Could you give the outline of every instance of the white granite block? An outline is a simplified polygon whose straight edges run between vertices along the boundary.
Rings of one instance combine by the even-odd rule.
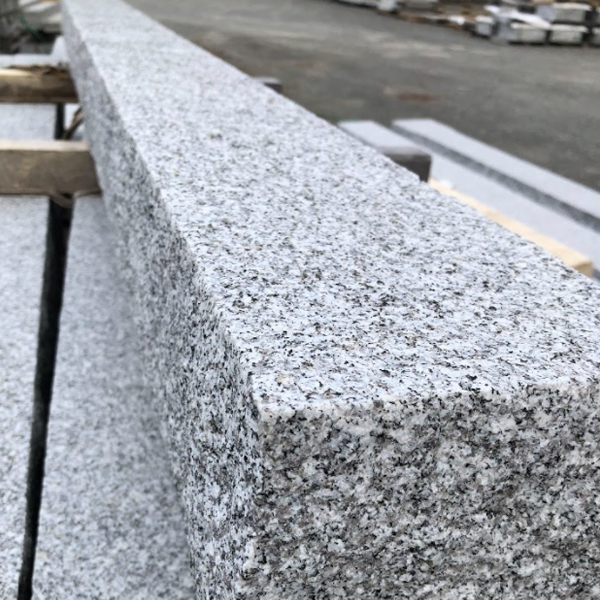
[[[475,17],[475,33],[482,37],[492,37],[494,31],[494,27],[495,21],[492,17],[485,15],[479,15]]]
[[[169,466],[167,451],[159,431],[158,417],[144,382],[132,311],[127,290],[121,280],[113,249],[114,243],[102,201],[98,196],[77,199],[71,234],[48,442],[48,448],[34,581],[34,598],[40,600],[88,599],[133,600],[192,600],[194,596],[182,510]]]
[[[444,124],[431,119],[400,119],[392,122],[392,129],[422,145],[487,176],[547,207],[552,209],[593,230],[600,234],[600,193],[592,189],[468,136]]]
[[[338,123],[338,127],[353,137],[362,141],[383,154],[398,165],[419,176],[422,181],[428,181],[431,168],[431,156],[426,152],[418,148],[414,144],[380,124],[373,121],[363,120],[355,120],[353,121],[342,121]]]
[[[0,598],[16,598],[24,534],[28,460],[40,303],[44,258],[47,203],[44,199],[0,197],[0,456]],[[0,106],[0,123],[4,123],[7,111],[5,107]]]
[[[116,0],[106,0],[101,11],[85,0],[65,0],[65,34],[92,149],[145,340],[145,359],[185,508],[198,598],[235,600],[474,598],[537,599],[547,594],[583,600],[599,594],[600,539],[598,455],[600,378],[600,291],[598,286],[452,200],[446,200],[369,148]]]
[[[530,24],[518,22],[510,20],[501,20],[497,30],[497,37],[510,43],[519,44],[545,44],[547,35],[546,30]]]
[[[40,304],[46,238],[47,202],[44,198],[0,197],[0,490],[0,598],[16,598],[24,534],[28,458]],[[2,137],[15,139],[52,138],[54,123],[54,108],[35,105],[0,104],[0,130]],[[11,63],[31,64],[31,56],[0,56],[0,65],[4,66]]]
[[[562,45],[580,45],[583,41],[583,39],[588,30],[584,25],[554,24],[552,27],[548,38],[550,43]]]
[[[379,0],[377,6],[377,10],[387,13],[394,13],[397,11],[399,0]]]
[[[445,183],[459,192],[476,199],[485,199],[486,205],[578,251],[591,259],[595,265],[600,265],[600,234],[531,199],[517,190],[509,188],[478,170],[473,170],[441,153],[435,151],[425,144],[420,145],[416,145],[429,152],[432,158],[432,167],[431,176],[438,181]],[[404,137],[407,143],[417,143]]]
[[[555,3],[541,4],[536,7],[536,14],[551,23],[582,23],[586,20],[588,12],[594,9],[588,3],[564,2],[553,2]]]

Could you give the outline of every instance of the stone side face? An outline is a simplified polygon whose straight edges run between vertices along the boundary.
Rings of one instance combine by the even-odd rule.
[[[0,197],[0,524],[0,598],[16,598],[24,534],[29,446],[40,310],[48,207],[45,198]],[[52,107],[2,104],[0,108],[0,129],[2,137],[12,139],[51,138],[53,133],[54,111]],[[0,65],[12,64],[12,57],[0,57]],[[26,64],[31,64],[32,58],[28,55],[20,59]]]
[[[600,293],[594,284],[456,202],[444,198],[379,155],[116,0],[108,0],[101,13],[82,0],[65,1],[65,34],[96,163],[145,342],[145,360],[186,512],[198,597],[209,599],[370,599],[589,598],[598,595],[598,436]]]
[[[151,402],[151,395],[145,383],[128,291],[121,278],[114,252],[114,242],[102,200],[98,196],[77,199],[71,233],[52,408],[49,426],[48,449],[34,581],[34,598],[41,600],[63,600],[67,598],[99,598],[143,600],[191,600],[194,596],[183,513],[170,469],[168,454],[159,429],[159,418]]]

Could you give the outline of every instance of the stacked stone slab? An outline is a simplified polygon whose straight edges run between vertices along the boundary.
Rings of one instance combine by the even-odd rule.
[[[589,598],[599,594],[600,540],[598,459],[600,378],[600,292],[596,285],[462,206],[445,199],[382,156],[116,0],[106,0],[101,10],[85,0],[65,1],[64,29],[92,150],[144,341],[144,359],[184,506],[198,598],[224,599],[340,599]]]
[[[144,383],[131,308],[126,287],[121,281],[114,252],[114,244],[101,198],[91,197],[77,200],[72,229],[48,442],[48,449],[34,581],[34,598],[41,600],[89,599],[96,598],[142,600],[191,600],[194,596],[181,505],[176,493],[165,446],[160,435],[157,416]]]
[[[405,142],[415,144],[422,150],[432,154],[432,177],[438,181],[449,183],[459,192],[475,198],[484,198],[489,206],[565,244],[590,258],[594,265],[600,265],[600,228],[592,226],[600,216],[600,194],[591,189],[481,142],[439,122],[427,119],[401,119],[393,121],[392,126]]]
[[[418,175],[421,180],[427,182],[431,171],[431,156],[407,140],[402,140],[396,133],[373,121],[339,121],[338,126],[345,132],[371,146],[397,164]]]
[[[28,461],[41,289],[43,272],[47,210],[47,201],[42,198],[29,198],[0,197],[0,488],[0,598],[16,598],[24,534]],[[52,138],[54,124],[54,110],[50,107],[0,104],[0,129],[2,137],[15,139]],[[12,57],[3,57],[0,63],[3,67],[13,62]],[[31,63],[32,57],[20,57],[23,64]]]
[[[503,151],[463,134],[452,128],[430,119],[399,119],[392,123],[393,129],[417,143],[491,178],[540,204],[565,215],[596,233],[600,233],[600,193],[592,189],[509,154]]]

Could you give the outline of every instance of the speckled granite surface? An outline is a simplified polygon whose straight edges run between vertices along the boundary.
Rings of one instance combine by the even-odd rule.
[[[47,203],[42,199],[28,199],[0,197],[0,316],[0,598],[16,598],[24,532],[28,458],[40,301],[44,256]],[[0,106],[0,122],[4,112]]]
[[[194,596],[182,509],[169,466],[167,451],[159,431],[158,417],[144,383],[128,294],[120,279],[113,250],[113,241],[101,198],[91,197],[78,199],[72,227],[51,418],[49,427],[48,450],[34,582],[34,599],[39,600],[191,600]]]
[[[147,351],[145,356],[186,511],[199,598],[280,600],[319,599],[587,599],[600,595],[599,464],[600,288],[456,202],[447,200],[371,150],[116,0],[106,0],[101,13],[89,1],[65,0],[65,32],[95,160],[130,281]]]
[[[0,472],[0,598],[16,598],[24,532],[28,457],[38,330],[46,234],[47,201],[40,198],[0,197]],[[4,138],[22,139],[52,137],[54,113],[51,107],[0,104],[0,135]],[[0,56],[0,66],[5,61]]]

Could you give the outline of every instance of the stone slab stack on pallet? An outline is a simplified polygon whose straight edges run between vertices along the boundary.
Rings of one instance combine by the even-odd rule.
[[[446,14],[446,11],[436,10],[440,0],[337,0],[346,4],[366,6],[376,6],[379,12],[389,14],[397,14],[406,19],[425,23],[450,25],[454,27],[464,28],[481,37],[490,38],[512,44],[537,45],[547,44],[572,46],[584,43],[594,46],[600,45],[597,23],[598,11],[593,3],[560,2],[538,2],[534,0],[502,0],[499,5],[489,5],[485,7],[487,13],[474,16],[466,16],[462,14]]]
[[[128,324],[135,320],[142,339],[140,356],[181,496],[197,596],[201,598],[278,600],[304,598],[387,599],[428,595],[444,598],[537,598],[551,588],[558,598],[598,594],[600,557],[597,497],[600,480],[596,467],[600,373],[600,292],[594,284],[459,204],[453,204],[383,157],[117,0],[106,0],[101,11],[85,0],[66,0],[64,18],[67,45],[108,214],[104,225],[97,206],[83,205],[77,245],[83,256],[71,269],[71,310],[65,306],[65,337],[85,373],[107,385],[133,383],[131,412],[103,415],[101,392],[77,414],[84,383],[62,358],[62,408],[58,408],[40,549],[38,587],[49,577],[53,598],[85,594],[112,557],[110,544],[79,545],[97,534],[86,530],[117,516],[91,504],[102,477],[90,473],[90,490],[82,488],[96,426],[106,435],[128,436],[121,419],[150,444],[138,422],[138,375],[121,365],[104,365],[101,358],[113,351],[130,358]],[[79,297],[87,282],[110,297],[114,278],[98,264],[109,254],[82,250],[88,237],[107,239],[109,226],[118,251],[114,269],[121,271],[131,306],[107,309]],[[110,487],[124,521],[146,487],[132,477],[131,498]],[[152,478],[133,448],[115,439],[126,463]],[[72,499],[61,499],[61,478],[68,485],[70,459],[79,473]],[[79,321],[95,332],[86,345]],[[134,525],[155,532],[152,518]],[[107,470],[118,460],[106,451]],[[166,546],[180,548],[177,535]]]
[[[533,44],[580,45],[585,41],[593,46],[597,44],[594,27],[597,11],[592,5],[584,3],[539,3],[505,0],[500,6],[490,5],[484,7],[489,15],[481,15],[475,18],[473,24],[473,32],[482,37],[499,39],[516,44]]]
[[[589,4],[565,2],[554,2],[552,3],[544,3],[537,6],[536,14],[550,23],[558,23],[581,24],[585,23],[588,18],[588,13],[594,10]]]

